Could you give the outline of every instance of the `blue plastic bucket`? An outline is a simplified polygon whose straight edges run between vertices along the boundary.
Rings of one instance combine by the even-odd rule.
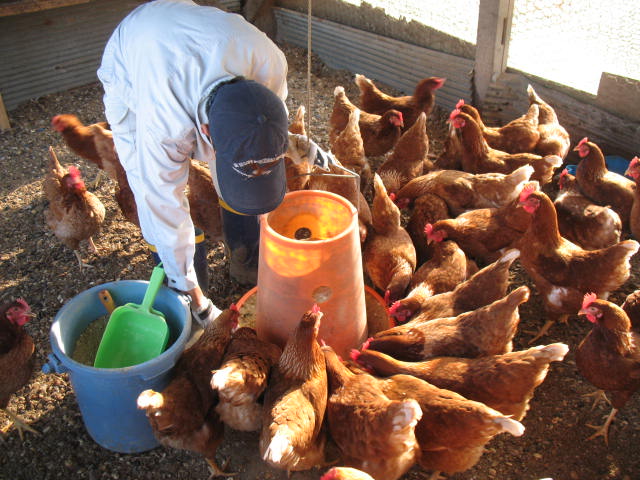
[[[86,429],[95,442],[106,449],[123,453],[135,453],[149,450],[160,445],[154,435],[144,411],[137,409],[136,398],[145,389],[163,390],[169,384],[171,371],[190,337],[191,321],[189,306],[184,296],[166,287],[161,287],[153,306],[164,313],[170,329],[169,346],[160,356],[144,363],[126,368],[102,369],[81,364],[70,358],[76,341],[90,322],[108,313],[98,298],[98,292],[103,289],[109,290],[116,304],[122,305],[128,302],[140,303],[148,286],[148,281],[125,280],[102,284],[87,290],[68,301],[58,312],[51,327],[50,336],[52,351],[42,369],[46,373],[68,373]]]

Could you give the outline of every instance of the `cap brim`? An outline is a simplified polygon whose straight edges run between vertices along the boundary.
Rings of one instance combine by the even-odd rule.
[[[283,158],[271,169],[270,173],[253,177],[245,177],[233,169],[232,162],[216,161],[216,172],[218,185],[222,199],[230,208],[242,214],[251,215],[260,215],[274,210],[283,200],[287,189],[285,163]]]

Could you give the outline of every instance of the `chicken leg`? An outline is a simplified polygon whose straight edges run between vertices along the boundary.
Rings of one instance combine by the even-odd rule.
[[[83,271],[83,268],[95,268],[94,266],[86,263],[82,260],[80,253],[78,250],[74,250],[74,253],[79,263],[79,267],[81,272]]]
[[[23,439],[23,432],[28,431],[38,436],[41,434],[16,415],[7,409],[2,409],[10,419],[13,425],[18,432],[21,442]],[[9,427],[12,425],[10,423]]]
[[[226,477],[237,476],[238,472],[230,473],[225,472],[229,462],[229,459],[225,460],[225,461],[222,467],[218,466],[214,458],[206,458],[206,462],[208,463],[209,467],[210,474],[209,479],[210,480],[217,477],[222,477],[222,476]]]
[[[548,318],[544,325],[539,329],[537,333],[532,331],[525,331],[525,333],[529,333],[534,334],[534,337],[528,341],[528,345],[532,344],[539,339],[547,334],[551,327],[557,322],[567,323],[568,315],[567,313],[566,315],[562,315],[558,317],[552,318]]]
[[[588,437],[587,440],[591,440],[599,436],[603,437],[606,445],[608,446],[608,430],[611,423],[615,417],[619,409],[613,407],[605,422],[602,426],[596,426],[587,424],[587,426],[596,430],[594,434]]]
[[[583,395],[585,397],[593,397],[594,401],[591,407],[590,411],[593,411],[596,406],[603,400],[607,403],[611,405],[611,403],[607,397],[604,391],[605,390],[598,389],[591,393]]]

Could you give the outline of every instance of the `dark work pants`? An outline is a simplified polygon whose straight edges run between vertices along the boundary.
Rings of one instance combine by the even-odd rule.
[[[259,237],[260,233],[259,216],[241,215],[233,213],[226,209],[221,207],[223,232],[226,253],[230,266],[230,276],[239,283],[245,285],[255,285],[257,281],[258,260],[259,250]]]

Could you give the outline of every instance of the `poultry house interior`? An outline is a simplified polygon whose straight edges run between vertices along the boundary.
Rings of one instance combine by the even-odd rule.
[[[574,212],[616,207],[582,195],[602,177],[581,175],[593,182],[580,191],[580,177],[572,178],[571,196],[558,186],[563,168],[599,151],[593,142],[585,155],[560,123],[541,114],[533,123],[544,150],[518,151],[518,135],[507,140],[515,153],[493,150],[489,137],[461,141],[472,115],[448,112],[432,102],[446,78],[438,76],[428,94],[428,116],[413,115],[413,131],[402,113],[387,119],[373,111],[362,117],[362,87],[372,83],[398,101],[397,110],[416,107],[400,92],[375,79],[357,82],[354,73],[330,68],[315,57],[309,74],[306,50],[283,43],[289,66],[289,120],[335,157],[339,165],[357,172],[363,181],[361,193],[316,169],[307,185],[290,183],[290,190],[308,188],[340,194],[358,210],[354,234],[362,272],[335,265],[338,276],[358,279],[356,287],[372,287],[397,325],[385,332],[370,332],[336,355],[322,341],[322,295],[295,318],[294,331],[280,346],[265,342],[250,328],[237,328],[234,306],[249,288],[231,279],[217,218],[198,216],[197,193],[190,198],[193,220],[205,225],[209,296],[224,312],[219,329],[205,334],[179,359],[175,383],[163,391],[148,390],[137,404],[148,415],[160,446],[143,452],[121,453],[102,448],[88,435],[69,375],[41,371],[50,358],[50,326],[58,311],[81,292],[106,282],[148,278],[156,261],[120,196],[129,188],[122,173],[91,183],[105,167],[77,152],[50,122],[57,114],[75,114],[86,126],[105,121],[101,86],[94,84],[36,98],[11,111],[12,129],[0,133],[2,233],[1,300],[25,297],[33,313],[28,324],[19,327],[33,339],[35,367],[28,380],[7,393],[7,409],[32,428],[20,433],[0,410],[0,479],[205,478],[208,474],[241,479],[314,480],[331,478],[417,480],[441,475],[452,480],[530,478],[632,480],[640,469],[635,447],[640,440],[639,352],[632,341],[614,382],[592,366],[610,345],[592,338],[606,327],[584,295],[595,294],[620,307],[640,288],[638,245],[627,223],[612,233],[610,223],[582,217],[571,224]],[[78,165],[88,188],[105,206],[100,233],[90,232],[97,251],[82,243],[78,249],[66,247],[44,220],[52,201],[42,193],[51,145],[63,167]],[[14,327],[6,334],[0,320],[0,378],[16,378],[6,356]],[[640,327],[632,309],[619,309],[622,337],[632,339]],[[562,206],[566,214],[556,232],[541,212]],[[542,263],[536,253],[552,250],[564,255],[565,267]],[[618,392],[612,405],[589,398],[595,389]],[[534,93],[530,95],[533,113],[552,107]],[[543,174],[523,167],[548,157]],[[610,188],[626,188],[620,197],[633,198],[631,180]],[[454,217],[463,227],[432,228]],[[204,367],[198,351],[212,338]],[[287,391],[295,394],[295,408],[286,411]],[[602,255],[587,242],[604,241]],[[307,75],[311,75],[314,98],[309,102]],[[393,431],[394,449],[382,442]],[[561,277],[563,268],[575,272],[568,281]],[[364,470],[338,469],[329,474],[332,464]],[[628,202],[624,215],[639,215]],[[508,135],[509,129],[495,129],[491,135]],[[279,454],[284,442],[291,450],[288,456]],[[530,143],[531,123],[521,141]],[[580,208],[566,204],[579,195]],[[574,268],[567,256],[580,258]],[[292,441],[284,431],[298,432]]]

